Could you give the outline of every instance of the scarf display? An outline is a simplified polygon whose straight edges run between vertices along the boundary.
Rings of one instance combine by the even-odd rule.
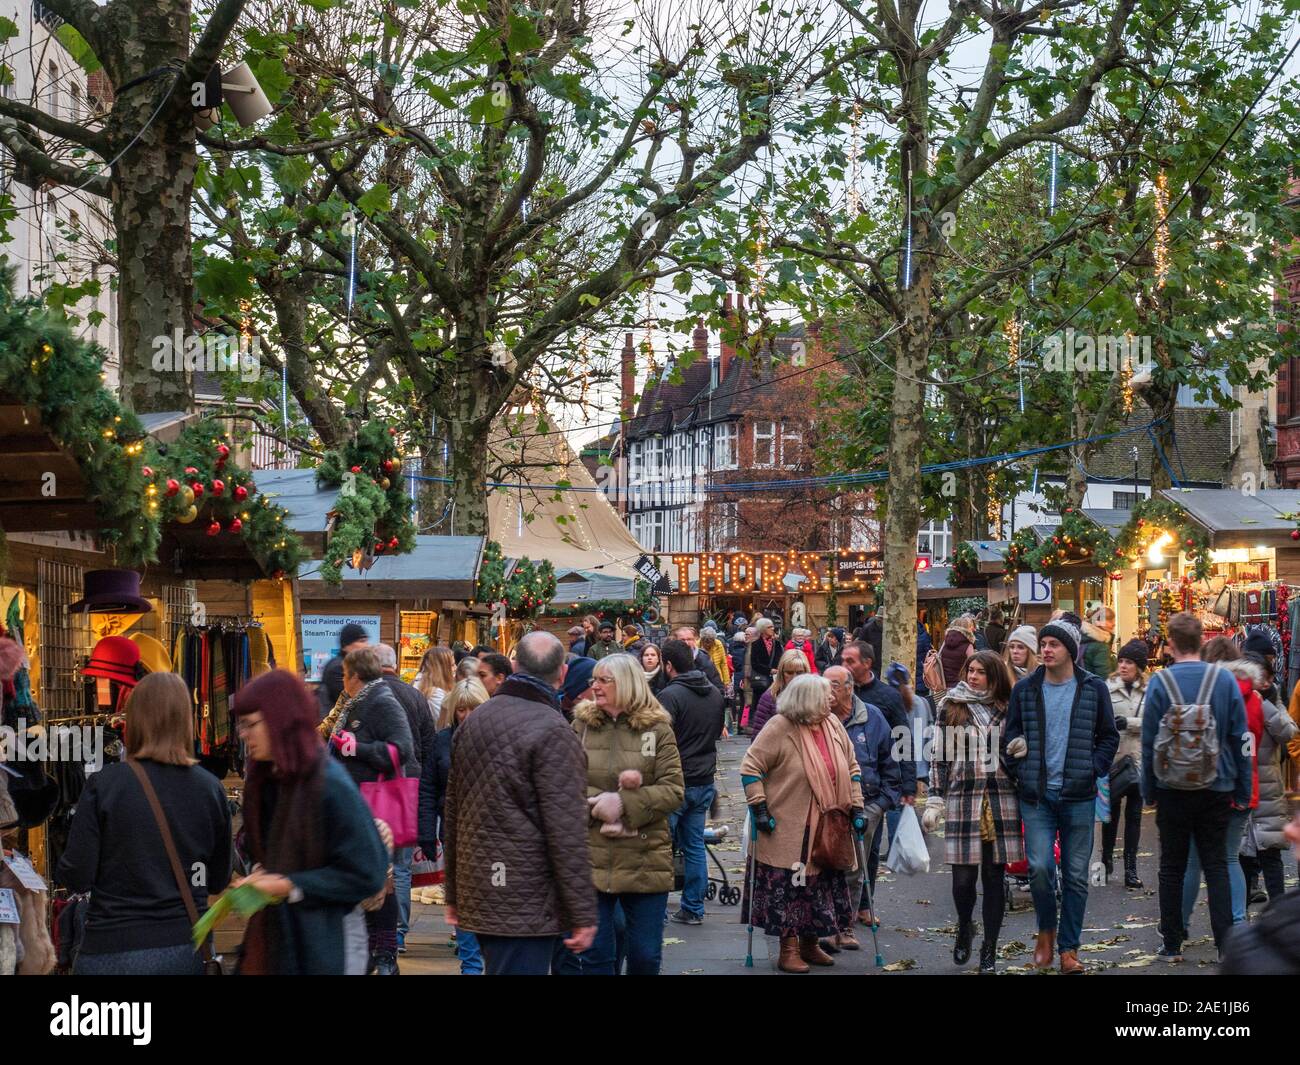
[[[194,729],[196,740],[196,754],[200,756],[218,756],[233,753],[239,744],[230,717],[230,697],[255,675],[253,648],[266,655],[263,664],[271,659],[269,642],[261,626],[232,623],[203,626],[186,624],[178,634],[172,649],[173,670],[183,678],[190,691],[194,707]]]

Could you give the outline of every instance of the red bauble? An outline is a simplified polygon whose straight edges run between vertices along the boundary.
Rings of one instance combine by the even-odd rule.
[[[142,467],[142,475],[147,479],[152,479],[154,475],[154,471],[151,467],[146,465],[147,466]]]
[[[388,547],[395,548],[399,546],[399,541],[398,537],[394,536],[388,542]]]
[[[184,469],[184,473],[189,476],[193,476],[197,475],[199,471],[194,467],[187,467]]]
[[[272,573],[273,578],[278,579],[282,579],[286,573],[281,569],[277,569]]]
[[[1142,527],[1145,523],[1144,519],[1139,518],[1136,523],[1138,527]]]
[[[237,534],[242,531],[242,520],[238,518],[234,518],[230,523],[228,527],[229,531]]]
[[[354,474],[357,474],[361,472],[361,466],[357,465],[353,465],[351,468],[351,472]]]
[[[211,486],[212,494],[219,497],[224,494],[225,489],[225,485],[223,481],[219,479],[213,479]]]
[[[382,464],[384,472],[392,473],[396,465],[391,459],[385,459]]]
[[[196,499],[201,498],[204,493],[204,485],[200,482],[196,481],[190,485]]]
[[[1290,536],[1293,541],[1300,540],[1300,529],[1296,529],[1291,532]]]
[[[175,478],[169,478],[166,483],[166,488],[165,492],[166,496],[171,497],[175,496],[178,492],[180,488],[180,484]]]
[[[1193,542],[1194,543],[1192,539],[1187,539],[1185,542],[1185,546],[1189,547],[1193,546]]]
[[[218,521],[214,519],[212,520],[207,529],[207,535],[212,536],[218,535],[221,531],[221,527]]]
[[[246,499],[248,492],[247,488],[242,485],[238,485],[234,488],[233,493],[234,499],[238,501],[242,501]]]
[[[391,436],[396,436],[397,432],[395,428],[391,428],[390,427],[389,432]]]
[[[224,444],[220,444],[216,449],[217,454],[222,461],[230,455],[230,448]]]

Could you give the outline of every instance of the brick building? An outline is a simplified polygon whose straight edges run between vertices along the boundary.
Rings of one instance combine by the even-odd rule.
[[[1274,465],[1280,488],[1300,487],[1300,358],[1291,358],[1278,370],[1276,390],[1276,457]],[[1285,269],[1286,293],[1277,295],[1279,301],[1285,299],[1293,309],[1300,306],[1300,256],[1296,256]],[[1292,177],[1290,183],[1288,206],[1300,208],[1300,179]]]
[[[629,333],[622,352],[621,388],[624,420],[611,439],[600,441],[591,449],[608,458],[598,470],[634,536],[648,552],[878,549],[879,541],[871,491],[802,487],[756,490],[766,482],[787,482],[817,475],[817,380],[825,374],[841,372],[816,329],[797,328],[774,338],[754,356],[742,355],[724,338],[713,348],[708,331],[699,325],[693,333],[694,362],[679,368],[668,366],[646,383],[638,400],[635,391],[637,349]],[[733,317],[744,308],[727,297],[726,313]]]

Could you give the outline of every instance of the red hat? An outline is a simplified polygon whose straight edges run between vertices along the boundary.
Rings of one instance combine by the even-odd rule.
[[[141,656],[140,647],[126,636],[108,636],[99,640],[93,649],[89,663],[82,671],[84,676],[107,678],[133,688],[137,682]]]

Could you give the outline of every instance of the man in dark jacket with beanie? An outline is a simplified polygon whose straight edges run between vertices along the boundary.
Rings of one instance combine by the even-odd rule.
[[[1054,842],[1059,831],[1063,885],[1059,932],[1060,968],[1065,975],[1084,971],[1077,957],[1086,906],[1098,777],[1108,775],[1120,741],[1106,682],[1075,665],[1081,637],[1078,626],[1059,619],[1043,627],[1037,635],[1042,666],[1013,687],[1001,746],[1008,770],[1017,781],[1038,929],[1033,962],[1040,968],[1050,968],[1057,943]]]
[[[685,861],[685,878],[679,910],[669,916],[675,922],[693,925],[701,924],[704,916],[704,894],[707,884],[707,856],[704,844],[704,831],[707,814],[716,794],[714,783],[717,757],[717,744],[724,726],[724,701],[721,693],[695,665],[695,656],[690,646],[681,639],[668,639],[661,647],[661,657],[669,682],[657,697],[670,716],[681,759],[685,785],[685,797],[682,807],[670,817],[670,827],[677,849],[683,853]]]
[[[364,627],[359,624],[349,622],[342,627],[339,634],[339,653],[327,663],[323,670],[318,692],[321,702],[321,716],[322,720],[332,711],[343,689],[343,660],[351,650],[367,645],[368,636]]]

